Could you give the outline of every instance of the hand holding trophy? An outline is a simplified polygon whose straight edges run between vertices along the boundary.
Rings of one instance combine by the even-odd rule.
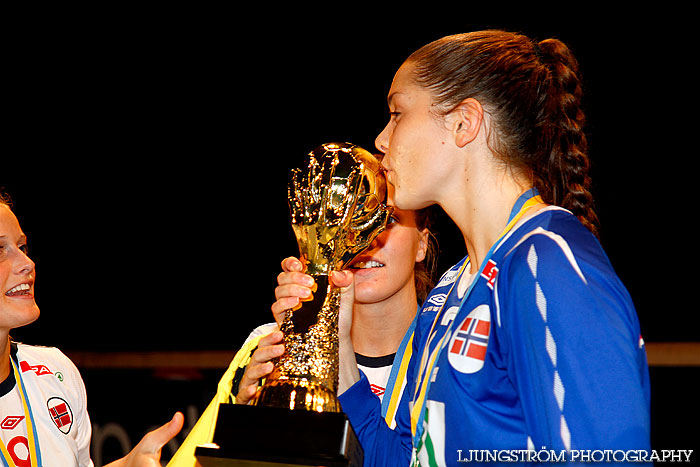
[[[288,310],[281,326],[284,336],[285,352],[275,363],[275,369],[258,392],[251,405],[220,404],[212,444],[197,446],[196,457],[203,467],[230,465],[295,465],[360,466],[363,462],[362,449],[346,416],[341,411],[337,397],[339,362],[338,322],[340,305],[340,291],[331,284],[330,273],[343,268],[360,253],[385,229],[392,209],[385,205],[386,185],[378,160],[368,151],[350,143],[327,143],[310,152],[307,169],[294,169],[288,189],[292,226],[307,273],[314,277],[317,287],[312,298],[295,309]]]
[[[386,188],[378,160],[371,154],[360,147],[347,143],[329,143],[321,146],[311,152],[307,171],[294,170],[288,192],[293,228],[307,273],[314,277],[317,287],[314,297],[295,310],[289,310],[281,327],[284,334],[285,354],[276,361],[276,368],[256,397],[253,405],[259,405],[326,412],[337,412],[341,410],[336,396],[338,383],[338,316],[340,293],[330,283],[329,277],[332,271],[341,269],[371,244],[374,239],[385,227],[391,211],[384,204]]]

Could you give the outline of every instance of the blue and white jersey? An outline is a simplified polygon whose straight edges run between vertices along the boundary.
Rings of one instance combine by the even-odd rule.
[[[368,407],[365,394],[369,389],[364,377],[340,397],[343,409],[348,414],[372,465],[408,465],[412,461],[420,465],[459,465],[470,450],[491,451],[548,449],[558,452],[585,449],[650,449],[649,382],[646,355],[633,303],[596,238],[568,211],[550,206],[521,221],[499,241],[479,273],[471,275],[467,257],[445,274],[426,302],[417,320],[412,357],[407,374],[408,386],[401,399],[395,431],[377,422],[377,407]]]

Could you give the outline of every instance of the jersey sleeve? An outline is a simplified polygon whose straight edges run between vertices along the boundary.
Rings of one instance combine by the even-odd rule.
[[[58,349],[52,349],[57,353],[58,357],[64,361],[63,366],[69,373],[69,375],[64,375],[64,381],[71,386],[71,392],[74,396],[77,404],[74,416],[75,418],[76,431],[75,440],[78,450],[78,461],[80,467],[91,467],[94,465],[90,455],[92,428],[90,419],[87,408],[87,395],[85,385],[78,369],[72,361]]]
[[[381,406],[379,400],[372,392],[366,376],[360,371],[361,379],[338,397],[344,412],[347,414],[363,449],[364,453],[364,465],[368,467],[380,465],[385,466],[408,466],[411,454],[411,439],[406,417],[408,410],[405,389],[402,395],[396,417],[397,426],[394,430],[390,429],[381,414]]]
[[[610,266],[602,250],[595,252],[595,245],[588,250],[573,252],[565,240],[554,234],[532,235],[515,248],[504,262],[497,286],[499,332],[503,333],[510,377],[519,395],[530,440],[534,449],[649,449],[649,386],[645,352],[641,344],[639,325],[631,299]]]

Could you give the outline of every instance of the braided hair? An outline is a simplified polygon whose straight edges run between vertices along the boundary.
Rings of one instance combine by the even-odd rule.
[[[414,65],[414,81],[432,92],[437,114],[446,115],[456,108],[464,99],[473,98],[479,101],[490,116],[493,123],[488,136],[489,146],[493,153],[505,163],[530,180],[545,202],[568,209],[590,230],[597,236],[598,221],[590,191],[589,162],[586,136],[583,130],[585,119],[581,106],[582,88],[577,61],[567,46],[557,39],[547,39],[538,43],[521,34],[495,30],[486,30],[444,37],[417,50],[406,60]]]

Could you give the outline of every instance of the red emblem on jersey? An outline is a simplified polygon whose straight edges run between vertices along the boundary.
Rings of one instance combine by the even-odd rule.
[[[375,395],[380,396],[384,394],[385,392],[385,388],[382,387],[375,384],[371,384],[370,387],[372,391]]]
[[[28,439],[22,435],[13,437],[7,444],[7,451],[17,467],[30,467],[31,463]],[[17,446],[23,446],[18,449]]]
[[[30,365],[25,361],[20,361],[20,368],[23,373],[31,370],[35,372],[37,376],[48,375],[54,374],[46,366],[41,364],[37,365]]]
[[[487,280],[487,286],[493,290],[497,275],[499,270],[496,266],[496,264],[493,260],[489,259],[482,272],[481,276]]]
[[[0,429],[11,430],[15,428],[25,417],[23,416],[8,416],[0,422]]]
[[[66,401],[58,397],[52,397],[47,402],[47,406],[52,419],[54,423],[61,432],[65,434],[69,434],[73,421],[73,415],[70,407]]]

